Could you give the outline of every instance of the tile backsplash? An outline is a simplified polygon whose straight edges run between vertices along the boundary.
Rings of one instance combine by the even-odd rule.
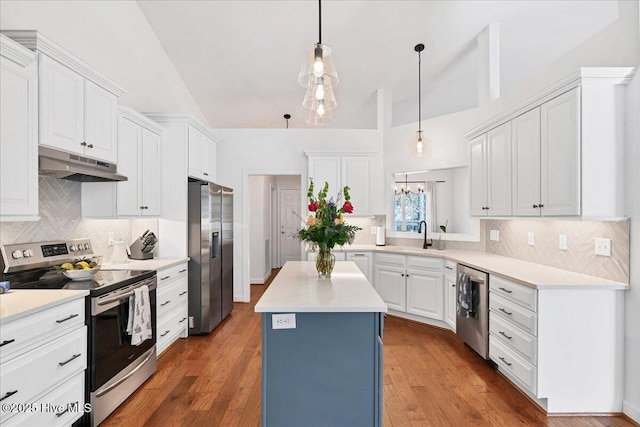
[[[113,232],[115,240],[123,240],[128,244],[146,229],[151,229],[157,236],[158,232],[157,219],[107,219],[101,220],[83,219],[81,213],[81,184],[78,182],[40,176],[39,181],[39,221],[0,222],[0,244],[59,240],[88,237],[92,240],[95,254],[103,254],[107,246],[109,232]]]

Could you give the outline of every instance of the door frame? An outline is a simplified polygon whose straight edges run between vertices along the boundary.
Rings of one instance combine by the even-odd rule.
[[[298,191],[302,200],[303,188],[294,188],[288,187],[278,188],[276,187],[277,194],[276,213],[277,217],[276,221],[277,223],[275,228],[276,232],[281,229],[281,195],[283,190],[288,191]],[[277,247],[277,265],[281,266],[282,251],[281,242],[281,236],[282,235],[278,234]],[[304,259],[304,250],[301,250],[301,260]],[[303,218],[302,213],[300,213],[300,217]],[[302,247],[302,241],[301,244]]]
[[[237,254],[241,263],[242,283],[242,298],[234,298],[234,300],[249,303],[251,298],[250,273],[250,238],[249,234],[250,230],[249,224],[250,212],[250,194],[249,196],[250,182],[249,177],[254,175],[267,176],[295,175],[300,176],[300,185],[301,195],[306,191],[307,185],[307,173],[306,169],[244,169],[243,173],[242,196],[243,206],[242,210],[243,214],[243,219],[242,224],[236,224],[236,227],[241,227],[242,245],[241,253]],[[300,212],[306,212],[306,198],[301,198],[301,207]],[[300,249],[302,258],[305,247],[301,244]]]

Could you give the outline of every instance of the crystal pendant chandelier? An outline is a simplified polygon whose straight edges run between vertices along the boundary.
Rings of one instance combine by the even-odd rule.
[[[424,148],[423,136],[423,132],[421,126],[421,53],[425,48],[424,44],[417,44],[414,49],[418,54],[418,110],[419,128],[417,132],[416,148],[417,156],[423,156]]]
[[[331,57],[332,49],[326,45],[322,44],[321,15],[321,0],[318,1],[319,11],[319,35],[318,42],[306,49],[303,63],[299,73],[298,80],[299,84],[307,88],[303,102],[303,106],[311,111],[307,123],[316,126],[320,126],[332,123],[335,121],[331,116],[330,110],[337,106],[335,95],[333,89],[338,83],[338,76]]]

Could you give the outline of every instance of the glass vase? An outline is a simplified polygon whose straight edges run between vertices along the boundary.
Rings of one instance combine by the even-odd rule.
[[[335,257],[330,249],[324,248],[326,249],[319,249],[316,259],[316,269],[318,273],[318,278],[330,278],[333,269],[335,264]]]

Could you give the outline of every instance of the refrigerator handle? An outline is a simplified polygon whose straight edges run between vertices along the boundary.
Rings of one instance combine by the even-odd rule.
[[[218,257],[219,255],[219,233],[219,231],[212,232],[211,243],[211,258],[214,259]]]

